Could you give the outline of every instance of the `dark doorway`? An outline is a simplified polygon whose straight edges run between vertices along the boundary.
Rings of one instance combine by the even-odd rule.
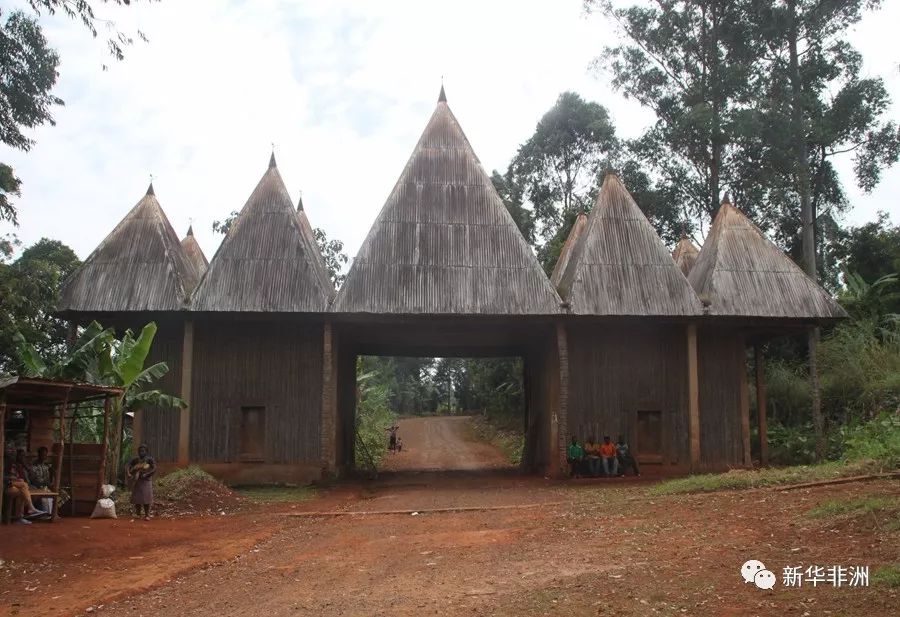
[[[661,462],[663,458],[663,437],[662,414],[659,410],[638,410],[637,415],[637,431],[635,448],[642,461],[651,462]]]

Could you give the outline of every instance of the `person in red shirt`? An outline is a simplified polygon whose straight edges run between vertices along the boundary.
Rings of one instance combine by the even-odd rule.
[[[603,471],[606,476],[611,476],[619,475],[617,455],[617,450],[615,444],[611,443],[611,440],[609,436],[604,436],[604,440],[600,447],[600,454],[602,462]]]

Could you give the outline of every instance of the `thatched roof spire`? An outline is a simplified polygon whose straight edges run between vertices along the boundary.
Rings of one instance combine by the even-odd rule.
[[[361,247],[334,304],[334,310],[347,313],[493,315],[558,314],[560,300],[497,193],[448,105],[440,100],[406,166]]]
[[[739,210],[728,201],[724,200],[688,279],[698,294],[709,300],[712,314],[732,316],[785,318],[790,319],[832,319],[845,317],[846,313],[826,292],[772,242]]]
[[[269,166],[238,216],[210,263],[207,271],[194,294],[192,306],[195,311],[260,312],[326,312],[334,290],[314,241],[310,242],[307,232],[301,224],[272,155]]]
[[[131,210],[64,284],[58,309],[62,313],[79,312],[175,311],[185,308],[187,296],[196,284],[199,274],[184,252],[175,232],[157,200],[151,183],[145,195]]]
[[[148,186],[146,193],[146,195],[153,196],[155,195],[154,187],[153,186],[152,181],[151,181]]]
[[[447,103],[447,99],[443,83],[442,82],[439,94],[438,101],[439,103],[444,102],[442,103]]]
[[[274,153],[274,148],[271,154],[268,166],[269,169],[273,169],[277,168],[277,165]]]
[[[181,240],[181,245],[186,255],[193,265],[200,276],[204,274],[208,267],[208,261],[193,233],[192,225],[189,226],[186,236]]]
[[[689,316],[702,314],[702,305],[659,237],[615,173],[608,173],[580,239],[573,248],[568,265],[559,282],[559,292],[569,303],[573,313],[583,315],[664,316]]]
[[[683,229],[681,238],[673,251],[672,256],[676,264],[681,270],[684,275],[687,276],[695,264],[700,251],[694,244]]]
[[[566,240],[555,265],[551,277],[551,282],[559,291],[563,278],[571,282],[573,276],[575,263],[572,259],[576,247],[583,238],[583,232],[587,225],[588,218],[587,214],[583,212],[579,212]]]

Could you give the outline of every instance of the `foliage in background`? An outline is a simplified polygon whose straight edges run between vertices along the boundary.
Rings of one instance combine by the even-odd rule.
[[[388,433],[386,429],[394,425],[396,421],[396,415],[390,405],[390,388],[383,372],[384,365],[373,361],[373,357],[361,356],[357,358],[357,401],[355,459],[357,468],[367,468],[374,471],[387,451],[388,443]]]
[[[62,105],[64,101],[51,93],[58,79],[59,56],[50,46],[36,16],[59,13],[81,23],[95,38],[98,34],[98,25],[102,25],[110,34],[106,42],[110,55],[117,60],[124,59],[124,48],[134,41],[128,34],[118,29],[111,20],[98,18],[93,7],[102,2],[122,6],[131,4],[132,0],[28,0],[28,9],[6,12],[4,21],[0,22],[0,142],[18,150],[29,151],[35,141],[24,132],[46,124],[54,124],[51,112],[53,106]],[[17,213],[11,197],[20,195],[21,182],[9,165],[0,162],[0,221],[7,220],[17,225]],[[138,36],[146,41],[144,34],[138,30]],[[0,21],[5,16],[0,7]]]
[[[66,322],[53,316],[58,300],[61,284],[80,264],[74,252],[67,246],[58,241],[43,238],[23,251],[19,257],[11,263],[0,262],[0,374],[17,372],[19,368],[13,338],[16,332],[20,332],[34,345],[41,357],[48,359],[58,359],[65,351],[67,332]]]

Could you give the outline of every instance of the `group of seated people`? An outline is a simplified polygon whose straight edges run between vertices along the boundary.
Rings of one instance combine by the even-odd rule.
[[[624,476],[629,468],[633,469],[635,476],[640,476],[639,468],[636,460],[632,454],[624,437],[620,435],[616,443],[612,443],[609,436],[605,436],[602,443],[597,443],[592,436],[583,444],[579,444],[577,439],[574,435],[567,450],[567,461],[570,467],[570,476],[575,477]]]
[[[52,471],[48,456],[48,449],[42,446],[38,449],[36,459],[30,464],[26,463],[25,450],[21,448],[15,451],[14,458],[10,451],[5,457],[3,471],[4,498],[12,501],[12,522],[19,524],[31,524],[32,520],[50,517],[49,513],[35,506],[32,500],[31,490],[49,488],[52,483]]]

